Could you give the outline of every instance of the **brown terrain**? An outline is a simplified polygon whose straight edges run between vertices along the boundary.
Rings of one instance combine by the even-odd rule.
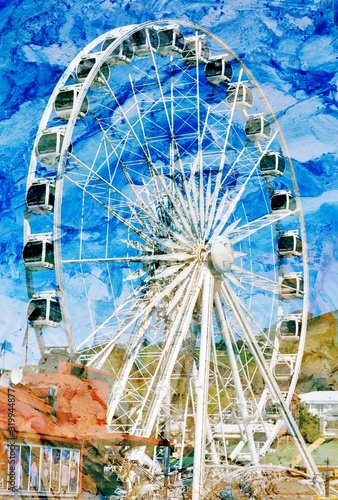
[[[308,323],[308,329],[302,366],[301,374],[298,382],[297,389],[297,393],[309,392],[319,390],[338,390],[338,349],[337,320],[338,316],[337,312],[332,313],[330,312],[315,318],[311,318]]]

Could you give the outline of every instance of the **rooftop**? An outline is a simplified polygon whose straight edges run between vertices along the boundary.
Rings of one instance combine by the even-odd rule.
[[[307,403],[319,403],[323,404],[328,403],[338,403],[338,391],[315,391],[307,393],[301,394],[299,396],[302,402]]]

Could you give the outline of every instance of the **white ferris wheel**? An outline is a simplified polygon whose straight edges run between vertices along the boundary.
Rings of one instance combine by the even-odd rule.
[[[290,411],[304,347],[308,309],[308,276],[305,234],[295,176],[276,120],[254,77],[226,44],[208,31],[192,23],[178,20],[165,20],[117,28],[95,39],[71,62],[54,89],[41,120],[33,150],[28,177],[24,253],[29,297],[28,324],[35,332],[41,355],[41,370],[53,352],[60,358],[75,355],[90,366],[112,370],[116,378],[110,396],[107,419],[109,429],[141,436],[162,436],[176,445],[173,461],[179,469],[193,463],[193,500],[201,498],[212,475],[221,474],[231,464],[258,464],[284,427],[292,435],[311,473],[317,472]]]

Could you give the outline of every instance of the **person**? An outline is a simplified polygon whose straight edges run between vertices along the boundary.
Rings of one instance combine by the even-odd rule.
[[[37,490],[38,488],[38,468],[35,459],[33,459],[30,469],[30,486]]]

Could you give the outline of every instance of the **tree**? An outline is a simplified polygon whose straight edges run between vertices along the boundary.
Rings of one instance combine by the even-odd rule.
[[[312,443],[321,436],[319,428],[319,420],[317,416],[313,414],[309,411],[304,403],[299,404],[299,428],[302,435],[304,439],[307,443]]]

